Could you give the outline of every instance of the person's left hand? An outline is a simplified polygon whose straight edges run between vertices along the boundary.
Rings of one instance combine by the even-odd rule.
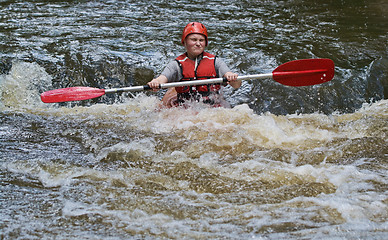
[[[224,74],[224,76],[228,81],[229,82],[236,81],[238,76],[238,74],[232,72],[228,72]]]
[[[226,73],[225,73],[223,77],[227,79],[228,84],[232,86],[234,88],[239,88],[241,85],[241,80],[237,80],[238,74],[232,72],[228,72]]]

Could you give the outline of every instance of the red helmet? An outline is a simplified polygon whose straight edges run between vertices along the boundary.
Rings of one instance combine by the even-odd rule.
[[[208,45],[208,41],[207,36],[208,38],[207,31],[206,27],[202,24],[198,22],[192,22],[188,24],[187,24],[183,31],[181,43],[182,43],[183,45],[184,41],[189,34],[195,33],[204,35],[206,40],[206,46]]]

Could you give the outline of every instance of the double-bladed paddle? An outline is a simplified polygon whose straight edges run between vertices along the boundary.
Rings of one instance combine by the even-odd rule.
[[[328,59],[304,59],[287,62],[281,65],[275,69],[272,73],[240,76],[236,79],[241,80],[247,80],[271,78],[284,85],[293,86],[307,86],[319,84],[330,81],[334,76],[334,64],[332,60]],[[53,90],[45,92],[41,94],[41,100],[46,103],[51,103],[73,101],[92,99],[108,93],[117,93],[131,91],[140,91],[152,89],[147,85],[142,86],[138,86],[109,89],[101,89],[89,87],[72,87]],[[212,84],[227,82],[226,78],[215,78],[213,79],[199,80],[176,82],[160,84],[159,88],[162,89],[174,87],[188,86]]]

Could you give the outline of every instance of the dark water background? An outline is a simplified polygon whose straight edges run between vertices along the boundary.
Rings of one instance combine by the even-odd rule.
[[[97,1],[0,1],[0,195],[0,239],[306,239],[385,239],[388,231],[387,163],[388,95],[388,2],[384,0],[278,1]],[[224,89],[225,98],[235,107],[231,109],[210,109],[200,105],[187,109],[158,109],[160,95],[152,92],[113,94],[87,101],[57,104],[43,104],[38,97],[41,92],[53,89],[74,86],[109,88],[144,84],[160,73],[166,64],[184,50],[180,43],[181,30],[189,21],[200,21],[207,26],[209,34],[208,51],[224,59],[231,68],[240,75],[268,73],[281,64],[292,60],[308,58],[331,58],[335,63],[336,74],[332,81],[324,84],[297,88],[284,86],[271,80],[248,81],[238,90]]]

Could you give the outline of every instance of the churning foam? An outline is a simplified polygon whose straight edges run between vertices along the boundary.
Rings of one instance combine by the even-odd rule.
[[[0,75],[0,107],[21,108],[26,108],[43,107],[44,105],[40,100],[40,91],[43,87],[47,87],[51,86],[51,76],[46,72],[44,68],[40,66],[36,63],[18,62],[14,62],[11,69],[8,74]]]

